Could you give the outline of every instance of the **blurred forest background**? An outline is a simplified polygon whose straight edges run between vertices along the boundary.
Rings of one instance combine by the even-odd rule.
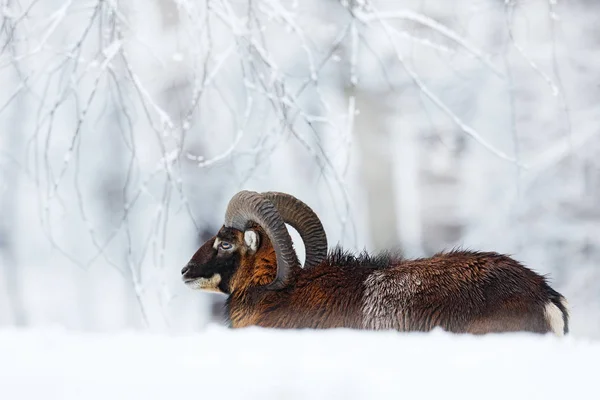
[[[60,326],[97,331],[137,328],[194,331],[220,319],[221,296],[191,291],[180,282],[180,270],[200,244],[220,228],[229,198],[240,189],[289,191],[310,205],[321,216],[331,243],[358,250],[401,249],[407,257],[425,256],[456,246],[509,253],[538,272],[550,274],[553,286],[570,300],[573,335],[600,338],[600,23],[600,2],[595,0],[302,0],[31,0],[0,0],[0,326]]]

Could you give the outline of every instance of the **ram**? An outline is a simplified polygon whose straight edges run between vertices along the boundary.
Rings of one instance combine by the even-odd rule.
[[[439,327],[450,332],[480,334],[496,332],[523,331],[561,335],[568,333],[568,314],[564,297],[550,287],[544,278],[507,256],[491,252],[450,251],[428,258],[409,260],[390,254],[371,256],[365,253],[356,256],[337,248],[327,254],[327,239],[321,223],[316,215],[306,204],[287,194],[274,192],[264,193],[241,191],[232,198],[227,207],[224,225],[217,234],[200,247],[182,271],[184,282],[191,288],[220,292],[227,295],[227,314],[232,328],[255,326],[279,328],[331,328],[342,327],[373,330],[426,331]],[[306,258],[304,269],[300,264],[285,223],[295,228],[305,244]]]

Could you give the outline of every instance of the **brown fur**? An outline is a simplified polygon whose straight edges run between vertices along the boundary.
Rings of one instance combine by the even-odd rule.
[[[377,272],[381,281],[378,286],[385,285],[402,284],[403,289],[394,295],[388,295],[391,302],[388,307],[394,315],[386,320],[393,322],[390,328],[406,331],[427,331],[439,326],[449,331],[456,332],[482,333],[521,330],[542,333],[550,331],[544,315],[545,307],[549,300],[546,291],[548,287],[543,277],[536,274],[509,257],[495,253],[451,252],[437,255],[431,258],[415,260],[400,260],[388,269]]]
[[[568,315],[562,304],[562,296],[549,287],[545,279],[509,257],[495,253],[456,251],[442,253],[427,259],[407,260],[391,256],[372,258],[367,255],[357,257],[338,251],[331,253],[326,261],[308,271],[294,266],[286,286],[279,290],[265,289],[276,275],[276,257],[272,246],[262,229],[254,227],[260,236],[260,246],[254,255],[245,249],[242,232],[221,231],[219,235],[225,235],[238,246],[239,263],[229,282],[227,308],[231,326],[237,328],[255,325],[264,327],[287,328],[329,328],[344,327],[360,329],[395,329],[401,331],[426,331],[439,327],[452,332],[480,334],[493,332],[526,331],[544,333],[552,331],[544,314],[546,305],[552,302],[563,312],[566,332]],[[206,251],[201,248],[194,257],[203,254],[202,263],[211,263]],[[199,259],[192,258],[191,264],[198,264]]]

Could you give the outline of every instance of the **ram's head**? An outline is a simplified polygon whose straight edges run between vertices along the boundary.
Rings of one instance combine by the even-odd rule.
[[[249,284],[265,285],[269,289],[277,290],[285,286],[291,272],[295,268],[300,266],[285,223],[289,224],[297,230],[305,244],[306,252],[305,268],[311,268],[325,260],[327,249],[327,239],[321,223],[316,215],[308,206],[292,196],[276,192],[259,193],[242,190],[231,199],[227,208],[224,225],[215,236],[202,245],[182,271],[182,279],[190,288],[219,292],[227,294]]]

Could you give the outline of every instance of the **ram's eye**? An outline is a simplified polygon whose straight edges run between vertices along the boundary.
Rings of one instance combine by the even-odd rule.
[[[224,250],[228,250],[232,248],[232,244],[231,244],[227,242],[223,242],[223,241],[219,243],[219,247]]]

